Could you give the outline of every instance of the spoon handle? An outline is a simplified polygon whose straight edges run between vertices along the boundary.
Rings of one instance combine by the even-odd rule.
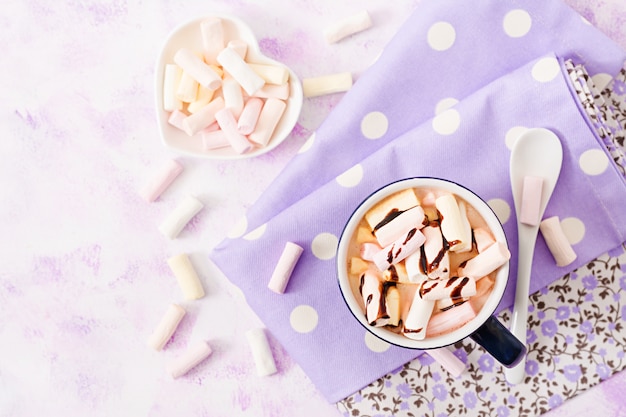
[[[517,278],[515,296],[515,300],[510,330],[525,346],[526,342],[527,320],[528,313],[530,278],[535,245],[538,232],[538,226],[530,226],[522,224],[518,224],[518,243],[519,249]],[[525,375],[525,357],[515,366],[504,370],[506,379],[509,383],[516,384],[522,383]]]

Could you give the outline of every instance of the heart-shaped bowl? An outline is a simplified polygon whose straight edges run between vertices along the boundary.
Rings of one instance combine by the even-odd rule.
[[[171,32],[164,43],[156,64],[155,75],[155,92],[157,119],[162,141],[165,146],[182,154],[211,159],[245,159],[258,156],[268,152],[275,148],[287,138],[293,129],[299,117],[303,101],[303,95],[301,83],[296,74],[285,65],[262,54],[257,39],[248,25],[239,19],[228,15],[215,14],[194,19],[180,25]],[[252,63],[283,66],[289,70],[289,80],[290,94],[286,102],[286,108],[267,146],[256,148],[244,154],[237,154],[231,147],[227,147],[204,151],[200,137],[191,137],[181,130],[171,125],[168,121],[170,113],[163,109],[163,94],[164,72],[166,64],[174,63],[173,57],[180,48],[187,48],[193,51],[202,51],[201,22],[209,17],[216,17],[222,20],[225,44],[232,40],[242,40],[249,46],[245,61]]]

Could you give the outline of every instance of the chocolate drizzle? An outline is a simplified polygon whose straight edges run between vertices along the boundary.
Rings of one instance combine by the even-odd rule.
[[[386,214],[384,218],[377,224],[373,228],[372,232],[375,232],[393,220],[404,212],[394,208]]]

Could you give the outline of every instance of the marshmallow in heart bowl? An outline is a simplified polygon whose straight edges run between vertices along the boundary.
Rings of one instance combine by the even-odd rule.
[[[235,17],[223,15],[211,15],[184,23],[173,31],[166,40],[157,62],[155,82],[157,118],[162,140],[165,146],[182,154],[213,159],[243,159],[261,155],[275,148],[287,138],[297,122],[302,106],[303,96],[301,83],[295,73],[286,66],[263,55],[260,50],[256,37],[245,23]]]
[[[527,349],[493,315],[504,293],[508,281],[510,252],[502,225],[490,207],[472,191],[454,182],[435,178],[420,177],[400,180],[385,186],[367,197],[349,218],[340,239],[337,254],[337,268],[340,291],[351,313],[372,334],[389,343],[412,349],[432,349],[450,345],[469,337],[481,345],[497,360],[507,367],[515,366],[523,357]]]

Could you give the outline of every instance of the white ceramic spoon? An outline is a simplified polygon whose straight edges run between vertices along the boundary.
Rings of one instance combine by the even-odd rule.
[[[510,176],[512,189],[517,217],[518,239],[518,266],[515,299],[511,327],[511,331],[522,343],[526,344],[527,321],[530,277],[535,246],[539,227],[523,224],[519,221],[522,202],[523,181],[525,176],[531,176],[543,178],[543,183],[539,213],[539,219],[541,219],[555,186],[561,170],[563,150],[560,140],[552,131],[541,128],[535,128],[524,132],[516,141],[513,146],[510,159]],[[514,367],[504,370],[506,379],[509,383],[516,384],[520,383],[524,380],[525,372],[525,357],[519,364]]]

